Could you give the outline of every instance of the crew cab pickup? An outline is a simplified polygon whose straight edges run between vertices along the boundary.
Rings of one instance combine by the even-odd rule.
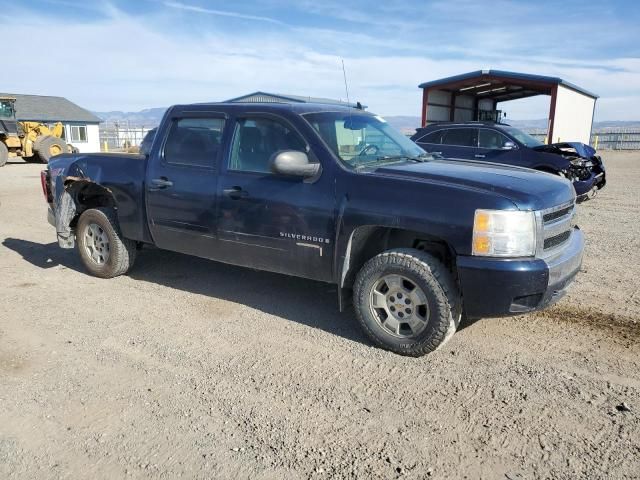
[[[49,222],[55,226],[60,247],[76,248],[86,269],[95,276],[108,278],[123,274],[133,266],[137,250],[146,245],[228,263],[337,284],[339,309],[354,303],[356,315],[365,332],[378,345],[401,354],[416,356],[435,350],[454,333],[463,315],[474,318],[513,315],[542,308],[559,299],[580,269],[584,245],[583,233],[574,225],[575,191],[568,180],[520,167],[445,160],[430,155],[375,115],[358,109],[318,104],[217,103],[173,106],[167,111],[151,142],[140,155],[98,154],[66,154],[55,157],[42,174],[42,185],[49,207]]]

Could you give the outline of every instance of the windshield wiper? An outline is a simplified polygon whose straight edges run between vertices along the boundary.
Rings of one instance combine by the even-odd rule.
[[[386,161],[391,160],[389,161],[398,160],[408,160],[413,161],[419,163],[425,162],[426,160],[418,156],[400,155],[388,155],[386,156],[382,156],[377,158],[377,161]]]
[[[376,158],[376,160],[361,163],[357,164],[354,168],[359,169],[378,165],[384,163],[402,160],[406,160],[413,161],[417,163],[422,163],[428,160],[414,156],[404,155],[388,155],[386,156],[381,156]]]
[[[441,159],[445,157],[440,153],[434,152],[426,152],[419,155],[419,158],[424,159],[424,161],[432,160],[437,159]]]

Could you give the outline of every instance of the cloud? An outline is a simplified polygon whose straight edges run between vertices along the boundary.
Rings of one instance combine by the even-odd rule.
[[[89,18],[65,18],[64,28],[50,13],[13,7],[0,14],[5,38],[20,38],[22,51],[41,51],[43,45],[55,38],[55,53],[38,56],[37,61],[29,56],[14,56],[10,68],[3,72],[3,90],[24,93],[62,95],[91,110],[135,110],[172,104],[223,100],[258,90],[342,99],[346,98],[340,58],[345,60],[351,99],[367,104],[372,111],[386,115],[419,115],[422,92],[416,86],[423,81],[480,69],[484,67],[558,76],[599,94],[597,119],[637,120],[640,109],[640,57],[587,58],[548,54],[520,55],[514,50],[507,55],[488,49],[483,50],[459,43],[441,43],[429,50],[399,35],[387,38],[365,29],[340,30],[337,25],[328,23],[319,26],[290,22],[282,28],[273,28],[273,18],[216,10],[206,12],[194,11],[195,6],[167,1],[181,7],[167,6],[141,16],[126,12],[112,4],[106,4],[99,14]],[[510,118],[543,118],[548,112],[548,98],[505,104]],[[255,21],[255,28],[243,28],[239,34],[236,22]],[[189,18],[177,19],[175,9],[183,10]],[[21,22],[9,22],[8,18],[21,18]]]
[[[167,7],[191,12],[208,14],[211,15],[241,19],[257,21],[270,23],[284,25],[284,22],[273,18],[261,16],[250,15],[229,11],[225,11],[201,7],[173,1],[166,1],[162,4]]]

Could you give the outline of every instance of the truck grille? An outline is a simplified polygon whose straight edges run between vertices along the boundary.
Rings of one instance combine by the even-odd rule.
[[[572,212],[574,208],[574,205],[570,205],[570,206],[562,208],[558,210],[547,213],[543,215],[543,221],[546,223],[551,222],[564,216]]]
[[[570,240],[573,227],[573,220],[575,213],[575,202],[572,202],[548,209],[541,212],[539,217],[542,227],[542,235],[538,242],[538,254],[543,257],[552,255]]]
[[[549,238],[544,239],[543,248],[545,250],[547,250],[562,244],[568,240],[571,234],[571,231],[566,231],[564,232]]]

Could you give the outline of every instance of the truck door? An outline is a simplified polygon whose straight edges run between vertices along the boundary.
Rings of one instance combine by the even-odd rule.
[[[164,142],[148,161],[146,183],[146,204],[151,234],[156,245],[161,248],[211,258],[215,250],[216,238],[215,220],[216,212],[216,193],[217,171],[225,122],[224,114],[204,114],[194,113],[193,116],[172,118]]]
[[[272,115],[250,115],[235,119],[233,137],[228,155],[222,169],[218,188],[219,200],[218,233],[220,244],[221,260],[267,270],[321,280],[330,280],[333,251],[334,227],[334,188],[328,175],[322,175],[314,182],[305,181],[301,178],[277,175],[270,172],[269,161],[274,153],[283,150],[307,151],[311,162],[316,158],[307,143],[291,124],[282,118]]]

